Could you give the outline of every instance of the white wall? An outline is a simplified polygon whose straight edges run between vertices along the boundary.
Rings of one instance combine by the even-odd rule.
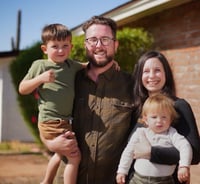
[[[9,67],[10,61],[14,58],[10,58],[4,59],[0,58],[0,110],[0,142],[2,141],[6,141],[17,140],[25,142],[33,142],[34,140],[23,119],[19,109],[17,99],[17,95],[13,85],[12,80],[10,74]]]

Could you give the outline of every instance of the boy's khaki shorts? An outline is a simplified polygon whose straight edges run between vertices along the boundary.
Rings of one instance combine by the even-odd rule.
[[[46,139],[53,139],[58,136],[68,131],[71,131],[72,129],[71,125],[68,121],[64,120],[49,120],[51,121],[47,121],[38,123],[38,126],[40,134]]]

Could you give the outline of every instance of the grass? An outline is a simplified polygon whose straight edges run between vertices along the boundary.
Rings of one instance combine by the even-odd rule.
[[[42,148],[43,150],[42,146],[35,143],[27,143],[16,141],[11,141],[7,142],[1,142],[0,145],[0,152],[1,154],[5,153],[9,154],[7,153],[37,153],[41,152]]]

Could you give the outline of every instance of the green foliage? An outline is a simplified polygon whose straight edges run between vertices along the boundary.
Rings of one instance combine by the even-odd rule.
[[[20,52],[19,56],[14,60],[13,61],[10,66],[10,70],[13,83],[17,93],[17,98],[20,108],[22,114],[25,121],[28,126],[29,129],[33,135],[36,141],[36,142],[40,142],[37,125],[37,113],[38,115],[37,101],[35,97],[35,95],[20,95],[18,92],[18,87],[20,82],[24,77],[31,65],[33,61],[43,57],[43,53],[41,52],[40,45],[41,44],[37,43],[35,45],[30,48],[29,48],[24,51]]]
[[[35,138],[36,142],[40,142],[37,125],[37,118],[38,110],[37,105],[36,94],[28,95],[20,95],[18,92],[18,87],[20,82],[24,77],[31,65],[33,61],[45,57],[42,52],[40,48],[40,44],[36,43],[31,47],[20,53],[20,55],[11,63],[10,68],[12,79],[18,95],[18,102],[24,119]],[[141,53],[150,49],[153,43],[153,37],[147,32],[141,28],[135,29],[125,28],[119,31],[118,30],[117,38],[120,44],[116,55],[115,59],[119,64],[122,70],[125,70],[129,72],[132,72],[134,65]],[[74,46],[70,55],[70,58],[84,62],[88,61],[87,60],[85,55],[84,40],[84,36],[73,36],[73,44]]]
[[[77,60],[81,62],[87,62],[86,53],[85,55],[84,40],[84,36],[82,35],[80,36],[73,36],[73,41],[72,39],[73,44],[73,48],[71,52],[70,57],[71,58],[75,60]]]
[[[154,40],[152,36],[146,31],[142,28],[138,28],[134,29],[130,28],[124,28],[120,31],[118,31],[117,36],[117,38],[119,42],[119,47],[115,58],[118,62],[122,69],[129,72],[132,72],[135,64],[142,53],[150,49],[152,46]]]

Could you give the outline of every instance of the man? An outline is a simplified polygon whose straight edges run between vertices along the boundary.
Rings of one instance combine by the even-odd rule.
[[[128,138],[132,128],[131,124],[132,104],[132,79],[131,75],[122,71],[116,71],[114,63],[114,56],[119,44],[116,38],[117,24],[111,19],[100,16],[94,16],[83,25],[83,29],[85,33],[85,46],[87,58],[89,63],[86,69],[81,70],[77,74],[75,84],[75,93],[74,114],[73,129],[77,138],[79,149],[80,147],[82,157],[78,174],[77,183],[82,184],[114,184],[115,182],[116,173],[121,154],[127,143]],[[70,137],[70,132],[66,132],[66,134],[52,141],[55,143],[48,142],[50,150],[52,145],[54,145],[53,149],[58,151],[61,155],[67,151],[73,158],[73,150],[77,150],[77,144],[75,139],[66,139],[65,137]]]
[[[119,44],[116,38],[116,32],[117,26],[115,22],[111,19],[99,16],[94,16],[83,25],[83,29],[85,33],[85,44],[86,54],[89,62],[88,67],[77,74],[75,85],[75,93],[74,116],[73,129],[76,135],[81,152],[82,158],[79,168],[78,183],[83,184],[110,184],[115,183],[116,172],[122,151],[127,143],[128,136],[131,130],[130,121],[131,123],[132,103],[132,82],[131,75],[121,71],[116,71],[114,65],[114,56]]]

